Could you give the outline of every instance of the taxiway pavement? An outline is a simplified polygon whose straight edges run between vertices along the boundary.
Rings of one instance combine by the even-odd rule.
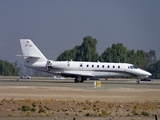
[[[56,80],[51,77],[35,77],[32,79],[19,79],[19,77],[8,77],[10,78],[4,77],[0,77],[0,86],[37,86],[54,87],[69,87],[83,89],[95,90],[94,83],[94,81],[92,80],[88,80],[83,82],[85,83],[74,83],[74,81],[73,79],[57,80]],[[110,79],[106,81],[105,80],[101,80],[101,87],[97,89],[100,89],[98,90],[110,89],[127,88],[132,88],[139,89],[137,88],[143,89],[141,88],[152,89],[160,89],[160,80],[153,80],[153,82],[148,81],[146,82],[140,82],[140,84],[136,84],[136,79]]]
[[[138,84],[136,84],[136,80],[131,80],[117,79],[105,81],[101,81],[101,87],[97,88],[95,88],[94,83],[94,81],[88,80],[90,81],[86,81],[83,83],[74,83],[74,79],[68,80],[70,79],[64,80],[54,80],[51,78],[42,78],[24,79],[20,79],[12,77],[8,78],[4,78],[0,77],[0,100],[7,99],[47,99],[68,100],[94,100],[94,101],[98,100],[102,101],[121,102],[128,101],[126,102],[137,101],[147,101],[145,100],[154,101],[160,101],[160,83],[157,79],[157,81],[149,82],[145,82]]]

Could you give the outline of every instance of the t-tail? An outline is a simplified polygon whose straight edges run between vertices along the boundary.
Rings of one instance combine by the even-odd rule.
[[[27,67],[35,68],[36,70],[36,67],[45,67],[47,62],[47,59],[36,46],[30,39],[20,39],[20,41],[22,52],[23,55],[20,55],[24,57],[24,65]]]

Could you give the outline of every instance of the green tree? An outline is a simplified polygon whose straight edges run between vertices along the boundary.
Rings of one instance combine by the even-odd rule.
[[[101,55],[100,57],[99,55],[99,60],[102,62],[112,62],[111,49],[109,46]]]
[[[130,63],[134,64],[135,62],[135,50],[128,50],[128,53],[127,62]]]
[[[77,56],[82,58],[80,59],[83,61],[97,61],[98,55],[97,50],[96,52],[96,48],[97,40],[96,39],[91,37],[92,36],[88,36],[84,38],[83,41],[82,45],[80,47],[80,55]],[[78,58],[77,60],[79,60]]]
[[[134,63],[132,63],[140,68],[145,69],[146,63],[147,63],[146,52],[145,52],[142,50],[137,50],[137,51],[134,56]]]
[[[96,47],[97,41],[96,39],[91,37],[92,36],[86,36],[88,37],[84,37],[83,42],[81,46],[77,46],[70,50],[67,50],[60,54],[57,58],[57,60],[62,61],[67,60],[82,61],[96,61],[98,57],[98,52],[97,54]]]
[[[18,75],[18,72],[16,68],[13,64],[6,61],[7,60],[4,61],[0,60],[0,75],[7,76],[9,76],[13,75],[14,76]]]
[[[152,64],[148,66],[147,71],[151,73],[152,74],[151,78],[160,79],[160,60],[156,61],[158,62]]]
[[[100,57],[99,55],[99,60],[105,62],[127,62],[127,54],[128,52],[126,47],[122,45],[124,44],[121,43],[117,43],[119,44],[112,44],[112,45],[111,49],[110,47],[105,50],[101,55]]]
[[[157,59],[156,54],[157,53],[153,50],[150,50],[150,51],[146,53],[147,61],[145,68],[146,67],[147,68],[150,64],[155,63]]]

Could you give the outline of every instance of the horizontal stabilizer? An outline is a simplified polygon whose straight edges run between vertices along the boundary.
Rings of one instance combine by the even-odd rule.
[[[37,58],[42,58],[40,56],[36,55],[17,55],[16,56],[20,57],[24,57]]]

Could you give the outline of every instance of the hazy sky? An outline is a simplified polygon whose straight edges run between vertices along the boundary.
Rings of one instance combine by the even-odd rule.
[[[114,43],[123,43],[129,50],[134,49],[141,49],[147,52],[151,49],[156,50],[157,58],[160,59],[160,0],[0,0],[0,59],[9,61],[10,62],[20,61],[24,58],[15,57],[16,54],[22,54],[20,46],[19,39],[24,38],[28,38],[32,40],[47,58],[55,60],[59,54],[66,50],[71,49],[75,47],[75,45],[81,45],[85,36],[91,36],[97,39],[98,43],[97,48],[98,53],[101,54],[106,48],[110,47]]]

